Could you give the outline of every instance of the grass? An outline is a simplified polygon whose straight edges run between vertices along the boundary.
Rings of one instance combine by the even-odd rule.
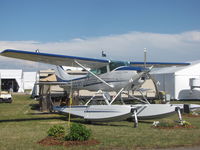
[[[150,126],[154,120],[145,121],[139,123],[139,128],[133,128],[133,122],[124,121],[120,122],[105,123],[99,124],[87,124],[81,119],[73,118],[72,121],[77,122],[83,123],[92,130],[92,138],[102,142],[98,145],[92,146],[84,146],[68,147],[67,149],[71,150],[76,149],[76,150],[95,149],[106,149],[104,150],[114,149],[118,150],[125,149],[152,148],[162,147],[163,148],[168,147],[188,145],[195,145],[200,143],[200,117],[195,118],[191,118],[187,117],[185,120],[190,122],[198,128],[192,129],[172,129],[168,130],[164,129],[155,129]],[[39,149],[48,150],[54,149],[61,150],[66,149],[66,147],[60,146],[43,146],[36,143],[46,137],[48,129],[55,124],[67,126],[67,118],[64,116],[56,114],[43,114],[38,111],[34,109],[38,102],[29,98],[29,96],[25,95],[14,95],[14,102],[11,104],[4,103],[0,104],[0,149],[3,150],[41,150]],[[167,119],[177,120],[178,119],[177,115],[173,115]]]

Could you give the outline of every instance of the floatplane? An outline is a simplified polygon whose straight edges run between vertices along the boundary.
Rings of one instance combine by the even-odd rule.
[[[181,66],[191,65],[188,63],[177,63],[169,62],[171,63],[161,62],[146,62],[144,67],[144,62],[140,62],[116,61],[104,59],[100,59],[81,57],[64,55],[36,52],[24,51],[20,50],[6,49],[0,55],[3,56],[20,59],[39,62],[43,63],[52,64],[57,66],[56,73],[59,82],[64,83],[68,90],[80,90],[85,89],[91,91],[97,91],[84,105],[60,107],[54,107],[54,110],[67,113],[81,117],[89,121],[110,121],[123,120],[132,117],[135,121],[135,127],[138,123],[138,119],[146,119],[164,116],[178,111],[180,121],[182,120],[179,107],[168,104],[150,104],[147,99],[141,99],[134,97],[142,102],[142,104],[126,105],[122,99],[121,94],[126,94],[132,96],[126,91],[133,90],[131,91],[139,90],[144,82],[149,77],[149,73],[153,67]],[[87,71],[87,75],[70,75],[64,70],[62,66],[67,66],[80,67]],[[104,105],[91,105],[90,103],[95,100],[96,94],[102,94],[102,97],[105,103]],[[109,92],[113,91],[117,92],[115,96],[110,96]],[[122,104],[113,104],[119,98]]]

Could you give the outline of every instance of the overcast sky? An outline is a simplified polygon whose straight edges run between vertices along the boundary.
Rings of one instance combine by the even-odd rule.
[[[109,59],[120,60],[143,61],[143,49],[147,47],[147,61],[183,62],[199,60],[200,54],[200,8],[200,0],[110,0],[23,0],[0,0],[0,16],[1,20],[0,27],[0,51],[7,49],[14,49],[34,51],[38,49],[42,52],[53,53],[77,56],[101,58],[101,51],[104,50],[106,52]],[[18,61],[4,57],[0,57],[0,69],[10,68],[8,69],[22,68],[29,71],[39,68],[40,64],[30,62]],[[42,67],[52,67],[43,65]]]

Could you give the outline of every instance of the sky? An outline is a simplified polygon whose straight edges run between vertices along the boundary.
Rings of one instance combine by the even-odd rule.
[[[0,51],[7,49],[13,49],[33,51],[38,49],[42,52],[61,54],[67,55],[97,58],[101,58],[101,51],[103,50],[107,53],[108,59],[135,61],[143,61],[143,50],[147,47],[147,61],[182,62],[195,61],[200,59],[200,0],[13,0],[0,0]],[[51,67],[45,65],[26,61],[26,62],[4,57],[0,57],[0,69],[17,69],[22,68],[25,70],[32,71],[39,66],[42,68]]]

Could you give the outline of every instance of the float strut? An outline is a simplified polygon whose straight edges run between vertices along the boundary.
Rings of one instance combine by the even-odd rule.
[[[137,109],[136,108],[132,108],[131,111],[132,114],[133,112],[134,116],[134,128],[137,128],[138,126],[138,122],[137,113]]]
[[[176,107],[176,109],[175,109],[178,114],[179,120],[182,125],[183,122],[182,117],[180,109],[180,107]]]

